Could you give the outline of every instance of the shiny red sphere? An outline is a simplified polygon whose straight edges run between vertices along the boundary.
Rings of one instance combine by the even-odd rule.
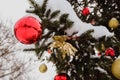
[[[108,48],[105,50],[105,54],[108,56],[114,57],[115,56],[115,52],[113,48]]]
[[[89,15],[90,13],[89,9],[90,8],[86,7],[82,10],[82,15],[85,16]]]
[[[42,28],[40,23],[39,20],[38,20],[35,18],[31,16],[26,16],[17,21],[14,27],[14,33],[16,37],[21,43],[26,44],[31,44],[37,42],[40,38],[42,34]]]
[[[64,73],[59,73],[61,74],[56,75],[54,79],[55,80],[69,80],[69,76],[68,75]]]

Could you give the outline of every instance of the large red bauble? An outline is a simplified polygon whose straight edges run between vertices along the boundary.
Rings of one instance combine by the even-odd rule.
[[[57,75],[54,77],[54,80],[70,80],[68,75],[64,73],[61,73]]]
[[[108,56],[114,57],[115,56],[115,52],[113,48],[108,48],[105,50],[105,54]]]
[[[31,44],[37,42],[40,38],[42,34],[42,30],[41,25],[39,21],[40,20],[38,20],[35,18],[31,16],[26,16],[17,21],[14,27],[14,32],[16,37],[21,43],[26,44]]]
[[[85,16],[89,15],[90,13],[89,9],[90,8],[86,7],[82,10],[82,15]]]

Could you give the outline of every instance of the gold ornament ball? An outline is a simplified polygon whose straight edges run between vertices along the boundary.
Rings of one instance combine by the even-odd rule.
[[[46,64],[42,64],[39,66],[39,70],[41,73],[45,73],[47,71],[47,67]]]
[[[116,18],[112,18],[109,22],[108,24],[110,28],[117,28],[119,24],[119,22]]]
[[[112,70],[112,74],[118,79],[120,79],[120,59],[118,59],[113,62],[111,70]]]

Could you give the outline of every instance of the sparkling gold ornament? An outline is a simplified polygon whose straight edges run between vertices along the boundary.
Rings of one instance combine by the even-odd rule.
[[[120,59],[118,59],[113,62],[111,70],[112,70],[112,74],[118,79],[120,80]]]
[[[54,41],[65,42],[68,38],[68,36],[64,35],[60,36],[53,36]]]
[[[47,71],[47,67],[46,64],[42,63],[44,64],[42,64],[39,66],[39,70],[41,73],[45,73]]]
[[[112,18],[109,22],[108,24],[110,28],[117,28],[119,24],[119,22],[116,18]]]
[[[55,36],[53,37],[54,41],[52,44],[51,43],[49,47],[52,48],[58,48],[61,52],[63,57],[65,57],[66,53],[68,56],[73,55],[77,52],[77,51],[78,50],[69,43],[64,41],[66,41],[68,37],[64,35],[62,36]]]
[[[60,47],[62,54],[63,52],[63,56],[64,58],[67,53],[68,56],[73,55],[73,57],[76,51],[77,53],[77,49],[70,44],[71,43],[65,42],[64,42],[62,47]]]

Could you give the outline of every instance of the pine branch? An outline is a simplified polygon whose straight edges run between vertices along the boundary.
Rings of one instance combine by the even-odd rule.
[[[57,10],[53,12],[50,17],[51,19],[56,17],[56,15],[57,17],[60,12],[61,11]]]

